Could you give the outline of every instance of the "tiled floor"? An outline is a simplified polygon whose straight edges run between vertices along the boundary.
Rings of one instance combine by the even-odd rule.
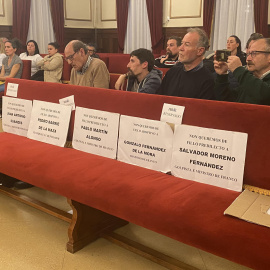
[[[65,250],[65,246],[68,239],[67,235],[68,223],[51,216],[6,196],[0,193],[0,270],[89,270],[161,270],[165,268],[143,258],[135,254],[113,244],[103,239],[99,239],[73,255]],[[247,268],[238,265],[197,249],[185,245],[174,240],[137,226],[132,223],[116,231],[131,239],[163,252],[173,257],[199,269],[206,270],[243,270]],[[41,189],[35,187],[20,192],[41,200],[66,211],[70,209],[65,198]]]

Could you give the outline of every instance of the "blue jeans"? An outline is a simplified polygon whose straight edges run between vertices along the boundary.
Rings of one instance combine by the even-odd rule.
[[[5,84],[1,84],[3,85],[0,85],[0,92],[3,92],[5,89]]]

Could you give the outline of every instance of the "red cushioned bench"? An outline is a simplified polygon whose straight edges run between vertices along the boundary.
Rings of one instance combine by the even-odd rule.
[[[269,269],[270,229],[222,214],[240,193],[176,177],[114,160],[68,148],[62,148],[11,134],[0,133],[0,173],[27,182],[69,198],[74,211],[68,234],[70,238],[66,248],[73,253],[103,234],[107,234],[116,228],[130,222],[232,261],[256,269]],[[36,99],[58,103],[59,99],[73,94],[77,106],[150,119],[159,120],[163,104],[167,103],[185,106],[183,124],[248,133],[248,140],[244,178],[244,183],[266,189],[270,189],[269,172],[270,154],[270,130],[269,126],[270,108],[266,106],[251,105],[152,95],[86,87],[21,80],[9,79],[9,82],[19,83],[18,97],[31,100]],[[74,118],[73,114],[68,136],[68,140],[72,140],[72,133]]]

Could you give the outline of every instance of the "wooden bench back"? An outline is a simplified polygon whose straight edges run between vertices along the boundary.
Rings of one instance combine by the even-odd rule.
[[[185,106],[185,110],[183,120],[183,124],[224,130],[244,132],[248,134],[248,139],[244,177],[244,183],[266,189],[270,189],[270,183],[269,179],[270,171],[270,156],[269,152],[270,146],[270,129],[269,125],[270,113],[270,107],[266,106],[204,100],[156,95],[136,93],[106,89],[77,86],[16,79],[8,79],[7,82],[19,83],[18,98],[33,100],[35,99],[45,101],[59,103],[59,99],[72,95],[74,96],[76,106],[100,110],[149,119],[159,120],[164,102],[177,105]],[[68,140],[72,139],[73,126],[74,122],[74,112],[73,112],[68,136]]]

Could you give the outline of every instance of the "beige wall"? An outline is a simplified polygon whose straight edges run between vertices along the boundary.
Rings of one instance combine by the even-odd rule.
[[[64,0],[65,16],[72,19],[65,19],[65,27],[72,28],[117,28],[116,17],[116,0]],[[203,0],[201,0],[201,14],[199,17],[195,17],[198,13],[200,4],[200,0],[163,0],[163,27],[179,27],[198,26],[202,26],[203,22],[202,16],[203,10]],[[0,0],[0,5],[4,4],[4,16],[0,16],[0,25],[12,25],[12,0]],[[87,15],[88,9],[89,11],[88,17],[92,20],[86,20],[80,21],[81,17],[80,15],[82,11],[85,18]],[[268,24],[270,24],[270,4],[269,2],[268,20]],[[173,17],[181,17],[179,18],[171,18]],[[93,24],[95,20],[97,24]],[[182,7],[186,4],[185,8]],[[189,18],[183,18],[185,17],[191,17]]]
[[[65,0],[65,27],[72,28],[117,28],[116,17],[116,0]],[[81,17],[81,13],[83,9],[85,15],[85,10],[89,11],[88,10],[90,5],[89,17],[91,17],[91,21],[88,20],[80,21]],[[72,13],[74,20],[69,20],[71,12]],[[77,7],[76,11],[74,8],[74,2]],[[80,4],[77,3],[80,2]]]
[[[203,8],[203,0],[163,0],[163,27],[179,27],[198,26],[202,26],[203,22],[202,16]],[[116,15],[116,0],[91,0],[91,14],[92,20],[91,22],[87,21],[65,20],[65,27],[77,28],[93,28],[95,27],[100,29],[105,28],[117,28]],[[66,0],[65,2],[66,16],[72,11],[74,15],[73,18],[80,19],[80,9],[84,9],[88,5],[90,0]],[[73,2],[75,2],[78,7],[77,12],[78,13],[74,12],[74,6]],[[78,5],[78,1],[83,2]]]
[[[4,12],[4,16],[3,17],[1,12],[0,16],[0,25],[4,25],[11,26],[12,24],[12,19],[13,21],[12,14],[12,0],[0,0],[1,9],[0,10]],[[3,6],[3,11],[2,9]]]
[[[163,0],[163,27],[181,27],[198,26],[202,26],[203,24],[203,17],[202,19],[203,11],[203,0]]]

